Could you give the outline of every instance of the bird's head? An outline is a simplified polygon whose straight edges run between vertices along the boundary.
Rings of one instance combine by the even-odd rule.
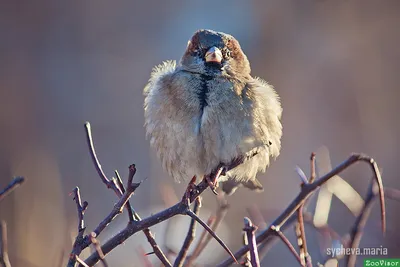
[[[225,75],[238,78],[242,77],[245,78],[250,75],[250,66],[247,57],[243,52],[237,40],[233,36],[221,32],[217,32],[210,30],[197,30],[188,42],[186,50],[181,60],[181,65],[185,70],[197,73],[213,76]]]

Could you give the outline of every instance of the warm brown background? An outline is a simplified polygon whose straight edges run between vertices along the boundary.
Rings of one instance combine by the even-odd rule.
[[[90,230],[109,212],[116,199],[99,181],[89,158],[84,136],[83,122],[91,121],[98,153],[106,173],[111,176],[116,168],[126,177],[128,164],[135,163],[139,171],[137,177],[148,178],[133,199],[134,206],[145,216],[162,208],[163,203],[158,193],[163,184],[172,184],[179,196],[184,188],[174,183],[161,169],[145,138],[143,129],[142,90],[153,66],[167,59],[179,59],[191,34],[198,28],[209,28],[230,33],[239,40],[252,65],[253,74],[265,78],[274,85],[281,96],[284,109],[284,133],[282,154],[263,178],[267,192],[256,196],[244,189],[229,199],[233,207],[220,233],[234,250],[239,247],[242,218],[246,214],[246,206],[260,206],[269,222],[288,204],[298,190],[299,181],[293,170],[297,163],[307,171],[309,154],[324,144],[329,148],[333,166],[343,160],[352,152],[364,152],[374,157],[380,164],[386,185],[399,188],[398,170],[399,143],[400,57],[400,2],[396,0],[358,0],[228,1],[105,1],[99,0],[43,1],[0,1],[0,187],[5,186],[14,175],[23,175],[29,181],[0,204],[0,218],[8,221],[10,234],[10,254],[13,266],[56,266],[63,250],[67,255],[71,245],[70,232],[76,229],[75,205],[68,194],[77,184],[88,202],[87,225]],[[385,241],[380,238],[378,212],[374,211],[362,244],[366,246],[386,246],[391,257],[399,257],[399,204],[388,201],[388,233]],[[136,255],[138,243],[148,252],[149,248],[139,233],[109,256],[110,266],[142,266]],[[329,223],[343,235],[349,229],[354,217],[335,199]],[[358,165],[352,170],[342,175],[364,195],[370,175],[366,166]],[[280,243],[265,260],[262,266],[295,266],[294,259]],[[126,218],[124,214],[99,239],[104,240],[123,226]],[[204,215],[215,210],[213,196],[206,192]],[[315,262],[322,259],[316,247],[317,236],[309,235]],[[181,240],[173,234],[169,241],[177,246],[181,244],[186,228],[180,228]],[[203,261],[212,265],[212,258],[226,257],[221,249]],[[163,244],[163,229],[155,229],[157,240]]]

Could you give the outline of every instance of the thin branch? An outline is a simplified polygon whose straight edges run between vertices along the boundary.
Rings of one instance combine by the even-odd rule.
[[[89,267],[89,265],[88,265],[81,259],[80,259],[78,255],[75,255],[75,258],[76,262],[77,262],[81,265],[85,267]]]
[[[199,239],[196,246],[195,246],[193,251],[192,254],[187,257],[187,266],[191,266],[191,265],[198,257],[201,253],[205,247],[204,245],[206,241],[209,239],[211,240],[211,237],[205,229],[203,227],[203,231],[202,231]],[[215,217],[217,216],[211,215],[208,219],[206,223],[209,225],[214,232],[216,231],[214,227],[216,219],[218,219]]]
[[[7,225],[5,221],[1,221],[0,224],[0,266],[5,267],[11,267],[11,264],[9,260],[8,252],[8,248],[7,229]]]
[[[174,266],[179,267],[183,266],[183,264],[187,255],[190,246],[195,237],[196,221],[193,217],[190,223],[188,232],[181,249],[175,261]],[[196,198],[194,206],[193,211],[194,214],[198,215],[201,205],[201,201],[199,196],[198,198]]]
[[[146,228],[142,230],[147,238],[147,239],[151,246],[155,255],[156,255],[163,264],[165,266],[172,266],[167,257],[163,252],[156,242],[154,237],[151,231],[147,228]]]
[[[258,228],[252,224],[251,220],[247,217],[245,217],[244,220],[245,227],[243,229],[246,233],[249,251],[250,252],[250,256],[251,266],[254,267],[260,267],[260,263],[258,253],[257,246],[255,238],[255,232]]]
[[[251,259],[250,252],[250,247],[249,250],[246,254],[245,253],[244,260],[241,264],[243,265],[241,266],[249,267],[253,267],[251,266],[251,262],[250,257]],[[243,232],[243,245],[247,246],[249,245],[246,232]]]
[[[312,267],[312,263],[310,254],[308,252],[304,223],[304,219],[303,215],[305,207],[306,201],[304,200],[301,204],[297,211],[297,222],[295,227],[296,231],[297,241],[299,248],[299,252],[302,266]],[[302,179],[301,188],[306,184],[310,184],[315,180],[316,176],[315,161],[316,157],[315,153],[312,153],[310,159],[310,179],[305,178],[304,172],[299,168],[297,168],[301,171],[298,171],[299,175]]]
[[[232,252],[227,246],[218,236],[212,229],[195,214],[190,210],[188,209],[186,212],[187,215],[194,219],[208,231],[213,237],[224,249],[227,253],[231,256],[235,263],[238,263],[235,257]]]
[[[99,254],[100,260],[102,263],[104,267],[108,267],[108,263],[106,262],[105,257],[101,249],[101,247],[99,242],[96,238],[95,239],[96,235],[93,231],[90,235],[90,238],[93,245],[94,245],[97,252]]]
[[[229,204],[228,204],[224,194],[222,192],[218,194],[217,198],[218,204],[218,208],[215,216],[210,216],[207,222],[207,223],[214,232],[216,232],[220,225],[226,215],[229,208]],[[188,257],[187,264],[189,266],[195,261],[208,245],[212,238],[212,236],[204,229],[197,244],[194,249],[191,255]]]
[[[277,227],[272,226],[272,229],[275,233],[283,242],[288,248],[295,257],[302,267],[303,265],[301,259],[299,255],[292,244],[291,243],[279,228]]]
[[[114,206],[114,207],[112,211],[98,226],[93,232],[98,236],[117,215],[122,213],[124,207],[134,192],[140,185],[140,183],[132,183],[127,186],[127,188],[125,192],[120,199]]]
[[[310,176],[309,183],[313,183],[315,181],[316,177],[316,154],[313,152],[312,151],[310,158]]]
[[[143,266],[148,267],[153,267],[153,265],[149,259],[147,254],[145,252],[142,246],[139,246],[137,250],[137,252],[138,256],[142,259],[143,263]]]
[[[87,142],[92,160],[99,175],[102,181],[107,187],[112,189],[119,198],[125,193],[125,189],[123,185],[122,180],[117,171],[115,173],[117,177],[116,179],[109,180],[104,173],[101,166],[96,154],[93,142],[90,123],[86,121],[85,126],[85,130]],[[157,244],[153,235],[149,229],[146,228],[142,230],[151,246],[152,246],[153,250],[157,256],[165,266],[171,266],[167,258],[160,248]],[[139,215],[135,211],[130,204],[128,200],[125,206],[127,210],[130,223],[134,221],[140,221],[141,219]],[[133,163],[129,168],[128,184],[131,184],[136,171],[135,165]],[[86,242],[86,247],[83,247],[82,250],[88,246],[90,242]],[[99,233],[96,232],[98,236]]]
[[[84,240],[85,225],[84,224],[84,214],[88,206],[88,202],[86,201],[82,203],[79,187],[75,187],[75,188],[71,194],[73,194],[77,209],[78,217],[78,232],[73,245],[72,251],[70,255],[67,267],[74,267],[78,257],[82,251],[81,246]]]
[[[374,177],[377,182],[379,189],[381,211],[382,231],[385,232],[386,226],[385,204],[383,186],[381,176],[376,162],[370,157],[360,154],[353,154],[346,160],[329,172],[312,183],[304,185],[301,191],[297,196],[281,214],[276,219],[271,226],[260,233],[256,238],[257,244],[265,242],[271,242],[270,236],[274,233],[272,226],[281,228],[285,224],[308,197],[331,178],[338,174],[350,166],[359,161],[365,162],[369,164],[374,174]],[[235,253],[235,257],[239,259],[248,251],[248,247],[243,247]],[[228,266],[234,262],[229,258],[222,262],[219,266]]]
[[[298,220],[296,224],[296,235],[297,235],[300,254],[301,264],[308,267],[312,267],[311,257],[308,252],[306,239],[304,223],[304,219],[303,215],[304,203],[297,211],[297,220]]]
[[[9,194],[24,182],[26,180],[22,177],[18,177],[20,176],[16,177],[15,177],[4,189],[0,191],[0,201],[1,201]]]
[[[128,215],[129,221],[132,221],[137,220],[137,219],[134,214],[133,209],[132,210],[129,200],[126,204]],[[125,193],[125,188],[123,184],[122,180],[117,170],[115,170],[116,179],[118,186],[120,189],[122,194]],[[136,170],[134,165],[130,165],[132,166],[129,166],[129,177],[132,176],[132,180]],[[129,184],[129,179],[128,182]]]
[[[204,180],[199,184],[207,184],[207,187],[200,187],[196,186],[189,194],[189,200],[180,201],[175,205],[155,214],[140,221],[131,222],[122,230],[117,234],[111,238],[104,244],[102,246],[103,255],[107,255],[109,252],[122,243],[131,236],[139,231],[169,219],[177,215],[188,215],[193,218],[194,218],[205,228],[212,231],[209,227],[194,214],[188,208],[187,202],[189,202],[194,197],[194,199],[198,196],[208,187],[208,183]],[[85,260],[86,264],[92,265],[96,264],[99,260],[99,255],[96,253],[94,253]],[[222,241],[222,244],[225,250],[230,251]],[[213,237],[217,238],[221,241],[216,235],[215,233],[212,233]],[[236,259],[233,259],[233,262],[236,262]]]
[[[363,231],[371,212],[377,193],[377,188],[375,180],[372,180],[370,184],[364,206],[361,211],[354,224],[350,232],[351,248],[354,249],[359,247],[363,235]],[[356,253],[352,253],[348,258],[347,266],[351,267],[355,266],[357,255]]]

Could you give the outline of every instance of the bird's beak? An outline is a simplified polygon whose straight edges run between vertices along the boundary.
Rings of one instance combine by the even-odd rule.
[[[222,54],[221,50],[214,46],[213,46],[206,52],[205,56],[205,60],[206,62],[210,62],[221,63],[223,57]]]

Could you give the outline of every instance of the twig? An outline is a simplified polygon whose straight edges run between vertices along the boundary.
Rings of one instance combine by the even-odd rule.
[[[216,216],[210,216],[207,222],[207,226],[208,224],[215,233],[217,229],[218,229],[226,214],[229,208],[229,204],[228,204],[224,194],[221,192],[217,195],[218,207],[216,214]],[[212,239],[212,236],[204,229],[197,244],[194,249],[191,255],[188,257],[187,264],[189,267],[193,263],[204,250]]]
[[[107,187],[112,189],[118,197],[121,197],[125,190],[121,179],[118,172],[115,173],[117,177],[116,179],[109,180],[104,173],[101,166],[96,154],[93,142],[90,123],[86,121],[85,126],[85,130],[87,142],[89,149],[90,154],[96,169],[102,181]],[[170,262],[157,244],[153,235],[148,228],[145,228],[142,230],[151,246],[152,246],[154,252],[160,260],[165,266],[171,266]],[[132,223],[134,220],[139,221],[141,220],[140,216],[137,214],[128,201],[125,206],[127,210],[128,214],[129,220]],[[133,163],[129,168],[128,185],[131,178],[131,182],[136,172],[135,165]]]
[[[143,229],[148,228],[166,220],[174,216],[179,215],[185,215],[186,213],[187,207],[184,203],[180,202],[173,206],[155,214],[140,221],[134,222],[129,223],[126,227],[117,234],[111,238],[104,244],[102,246],[102,252],[106,255],[113,249],[124,242],[127,239],[134,234]],[[86,259],[85,262],[90,265],[94,265],[99,261],[99,257],[97,253],[94,253]]]
[[[299,248],[301,263],[302,266],[312,267],[312,263],[310,254],[308,252],[304,223],[304,219],[303,215],[306,202],[305,199],[301,204],[297,211],[297,216],[296,231],[297,241]],[[315,153],[312,153],[310,159],[310,179],[305,178],[304,172],[302,172],[300,168],[297,168],[301,171],[298,171],[300,177],[302,181],[301,186],[302,188],[306,184],[310,184],[315,180],[316,176],[315,161],[316,157]]]
[[[115,204],[113,209],[111,213],[101,222],[93,232],[98,236],[107,226],[117,215],[122,213],[124,207],[134,192],[140,185],[142,183],[134,183],[130,180],[126,189],[124,193],[121,197],[119,201]]]
[[[149,259],[147,254],[145,252],[142,246],[139,246],[137,250],[137,252],[138,256],[142,259],[143,263],[143,266],[148,267],[153,267],[153,265]]]
[[[101,249],[99,241],[95,238],[96,236],[97,235],[93,232],[90,234],[90,238],[93,245],[94,245],[97,252],[99,254],[100,260],[102,263],[104,267],[108,267],[108,263],[106,262],[105,257]]]
[[[85,267],[89,267],[89,265],[88,265],[81,259],[80,259],[78,255],[75,255],[75,258],[76,262],[77,262],[81,265]]]
[[[350,232],[350,237],[351,243],[350,247],[353,249],[359,247],[363,234],[363,230],[365,226],[371,212],[377,192],[377,188],[375,180],[371,180],[364,206],[356,220]],[[355,266],[357,255],[356,253],[353,253],[348,256],[347,267],[351,267]]]
[[[22,177],[17,176],[19,177],[15,177],[4,189],[0,191],[0,201],[1,201],[10,193],[24,182],[26,180]]]
[[[86,201],[82,203],[79,187],[75,187],[75,188],[71,194],[75,195],[74,196],[73,200],[74,199],[77,207],[78,219],[78,232],[73,245],[72,251],[70,255],[67,267],[74,267],[77,259],[81,252],[82,251],[81,246],[84,240],[85,225],[84,224],[84,214],[88,206],[88,202]]]
[[[260,263],[258,253],[257,246],[255,238],[255,232],[258,228],[252,224],[251,220],[247,217],[244,218],[244,223],[245,227],[243,229],[246,233],[250,255],[250,259],[252,267],[260,267]]]
[[[188,250],[195,236],[196,220],[192,218],[190,223],[188,232],[181,249],[175,261],[174,266],[179,267],[183,266]],[[194,214],[198,215],[200,207],[201,207],[201,201],[199,196],[198,198],[196,198],[194,206],[193,211]]]
[[[275,233],[284,243],[295,257],[298,262],[299,262],[301,266],[305,266],[302,263],[301,259],[299,255],[292,244],[291,243],[283,233],[280,229],[280,228],[272,226],[271,231],[272,229]]]
[[[250,248],[249,251],[245,254],[244,259],[245,260],[241,263],[243,267],[244,266],[247,267],[252,267],[251,264],[251,262],[250,257],[251,259],[250,252]],[[241,233],[243,234],[243,245],[247,246],[249,245],[246,232]]]
[[[297,211],[297,212],[296,235],[298,240],[298,244],[300,253],[300,257],[302,266],[312,267],[311,257],[310,256],[308,252],[306,239],[304,223],[304,219],[303,215],[304,203]]]
[[[213,232],[204,222],[189,210],[186,201],[179,201],[177,204],[142,220],[138,221],[131,222],[122,230],[117,234],[108,240],[102,247],[102,252],[106,255],[113,249],[122,243],[131,236],[139,231],[157,224],[177,215],[188,215],[193,218],[209,231]],[[94,253],[85,260],[86,264],[93,265],[99,261],[99,257],[97,253]],[[190,199],[198,196],[208,187],[201,187],[200,191],[198,186],[196,189],[190,192]],[[229,254],[231,253],[214,232],[212,237],[219,239],[219,242]],[[233,262],[236,262],[236,259],[233,259]]]
[[[313,183],[315,181],[316,177],[316,154],[313,152],[312,151],[310,158],[310,176],[309,183]]]
[[[187,204],[192,202],[205,190],[209,187],[207,180],[203,179],[196,187],[189,191],[187,202],[181,201],[173,206],[140,221],[131,222],[121,231],[106,242],[102,247],[102,252],[106,255],[113,249],[122,243],[131,236],[137,232],[166,220],[177,215],[188,215],[193,218],[194,218],[205,228],[210,232],[231,256],[232,253],[222,241],[203,221],[190,211]],[[234,160],[229,165],[221,164],[215,169],[217,170],[208,176],[215,175],[216,171],[223,167],[225,173],[236,167],[258,153],[252,153],[251,155],[247,155]],[[92,265],[96,264],[99,260],[97,253],[94,253],[85,260],[86,264]],[[235,257],[232,258],[232,263],[237,261]]]
[[[10,264],[8,253],[8,248],[7,229],[7,225],[5,221],[1,221],[0,224],[0,266],[3,267],[11,267],[11,262]]]
[[[129,200],[126,204],[127,208],[128,215],[129,221],[131,221],[138,220],[138,219],[134,214],[133,208],[132,210]],[[122,194],[125,193],[125,188],[123,184],[122,180],[117,170],[115,170],[115,173],[117,181],[118,186],[120,189]],[[136,169],[134,165],[130,165],[132,166],[129,166],[129,177],[133,176],[132,177],[132,180],[136,172]],[[128,182],[129,184],[129,180],[128,178]]]
[[[323,184],[327,182],[331,178],[350,166],[359,161],[365,162],[369,164],[374,174],[374,177],[377,182],[379,189],[379,193],[381,205],[381,211],[382,231],[385,232],[386,226],[385,206],[383,186],[381,176],[376,162],[370,157],[360,154],[352,154],[350,157],[328,173],[316,180],[315,182],[304,185],[301,191],[297,196],[273,223],[271,226],[260,233],[256,238],[257,244],[264,242],[270,242],[274,239],[269,238],[274,232],[271,227],[272,226],[281,228],[292,216],[301,205],[304,200],[305,200]],[[243,247],[235,253],[235,257],[239,259],[248,251],[248,247]],[[228,266],[234,262],[229,258],[222,262],[219,266]]]
[[[211,237],[205,229],[204,228],[197,243],[193,250],[192,254],[187,257],[187,266],[191,266],[191,265],[198,257],[201,253],[205,247],[204,245],[206,240],[206,237],[211,240]],[[206,223],[210,226],[213,231],[215,231],[214,225],[217,218],[213,215],[211,215],[208,219]]]
[[[231,256],[235,263],[238,263],[235,257],[232,252],[227,246],[218,236],[212,229],[195,214],[189,209],[186,212],[187,215],[194,219],[208,231],[212,236],[224,249],[227,253]]]

